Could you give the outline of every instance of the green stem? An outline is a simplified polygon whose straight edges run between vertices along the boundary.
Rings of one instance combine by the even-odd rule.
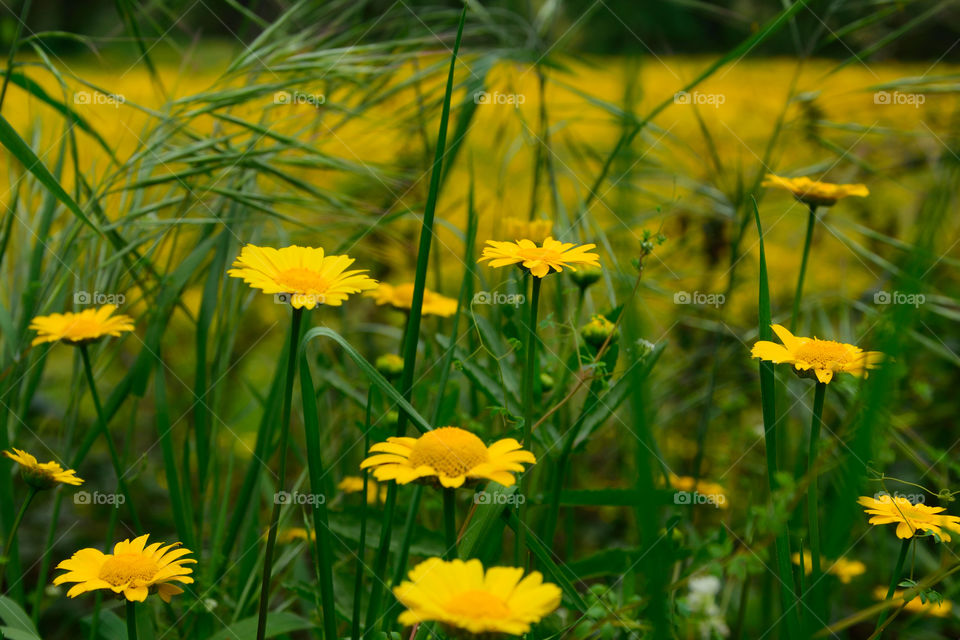
[[[14,520],[3,549],[4,556],[0,561],[0,593],[4,593],[3,588],[7,565],[11,556],[12,548],[13,544],[16,539],[16,534],[20,525],[29,506],[38,491],[37,489],[31,486],[28,494]]]
[[[135,607],[135,602],[127,600],[126,603],[126,621],[128,640],[137,640],[136,612]]]
[[[789,538],[781,526],[775,537],[775,553],[781,605],[784,619],[783,626],[787,638],[794,640],[799,622],[795,601],[793,572],[790,560]],[[777,453],[776,413],[773,404],[773,398],[775,391],[773,387],[772,363],[761,362],[761,391],[764,405],[765,443],[768,482],[771,498],[780,486],[776,477],[778,472]],[[769,370],[769,375],[763,375],[765,369]]]
[[[803,287],[808,260],[816,219],[816,205],[810,205],[808,222],[799,275],[793,304],[790,327],[791,331],[795,331],[798,319]]]
[[[354,596],[352,614],[352,624],[351,628],[353,640],[360,640],[361,608],[363,576],[366,554],[367,500],[369,481],[369,474],[368,470],[363,470],[363,483],[360,518],[360,528],[354,589]],[[368,453],[370,446],[370,435],[372,407],[375,387],[371,386],[368,392],[365,415],[364,438],[364,454]]]
[[[444,554],[444,558],[449,561],[457,558],[457,535],[455,505],[455,489],[449,488],[444,488],[443,493],[443,507],[445,538],[446,546]]]
[[[903,568],[913,537],[910,537],[903,540],[894,571],[884,600],[888,601],[892,598],[901,575]],[[889,614],[890,609],[888,608],[881,613],[876,625],[875,632],[880,629]]]
[[[290,340],[281,419],[281,434],[279,448],[280,462],[278,478],[278,492],[283,491],[285,486],[286,460],[291,418],[291,409],[295,369],[303,310],[295,307],[292,312]],[[268,533],[261,587],[257,633],[257,640],[264,640],[266,631],[267,613],[269,605],[270,585],[272,571],[273,555],[276,542],[281,503],[275,499]]]
[[[407,573],[406,569],[416,518],[423,493],[424,485],[417,484],[413,490],[413,495],[408,506],[400,548],[397,559],[397,563],[392,584],[398,584],[403,581]]]
[[[118,488],[124,498],[130,512],[130,516],[136,532],[141,533],[143,528],[138,517],[126,483],[120,459],[111,435],[107,427],[107,423],[103,409],[97,390],[87,344],[80,343],[79,347],[87,381],[96,412],[99,430],[105,439],[117,479]]]
[[[528,311],[527,337],[525,353],[525,362],[522,393],[523,411],[523,446],[528,450],[532,450],[532,433],[534,402],[534,393],[536,385],[537,331],[537,322],[539,301],[542,279],[531,274],[532,282]],[[526,539],[526,501],[520,505],[520,527],[517,540],[517,548],[522,554]],[[525,484],[529,487],[529,480],[524,473],[518,480],[518,494],[522,492]]]
[[[403,349],[404,369],[401,377],[400,390],[406,400],[411,400],[420,330],[425,283],[433,232],[433,228],[442,175],[443,161],[446,150],[447,131],[453,90],[456,62],[462,39],[467,10],[465,6],[461,13],[456,37],[449,66],[429,187],[423,215],[414,281],[414,287],[410,315],[406,330]],[[367,616],[367,629],[372,631],[379,612],[383,594],[382,577],[386,575],[389,556],[397,494],[397,483],[390,483],[383,515],[380,538],[374,566],[374,575],[382,578],[372,583]],[[408,418],[406,411],[400,410],[397,424],[397,436],[403,436]],[[390,616],[383,616],[387,622]]]
[[[825,604],[819,595],[822,591],[822,586],[818,586],[822,577],[821,558],[817,476],[814,470],[817,456],[826,388],[826,384],[818,381],[816,385],[812,420],[810,431],[809,450],[807,464],[807,472],[809,479],[807,495],[808,522],[812,570],[810,587],[807,594],[809,596],[807,604],[808,610],[815,612],[821,620],[825,620]]]

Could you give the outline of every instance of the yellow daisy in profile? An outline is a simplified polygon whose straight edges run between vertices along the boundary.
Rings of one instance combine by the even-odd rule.
[[[476,435],[457,427],[447,426],[428,431],[418,438],[404,437],[391,437],[384,442],[374,444],[370,449],[370,456],[362,462],[361,469],[374,468],[373,475],[380,481],[394,480],[399,484],[406,484],[423,478],[449,488],[459,487],[469,480],[488,479],[508,487],[515,483],[514,473],[524,471],[523,463],[535,464],[536,460],[532,453],[521,448],[520,443],[513,439],[502,439],[488,447]]]
[[[852,196],[859,197],[865,197],[869,195],[867,187],[862,184],[835,184],[811,180],[807,177],[789,178],[767,174],[761,186],[780,188],[791,192],[797,200],[812,206],[831,206],[841,199]]]
[[[60,563],[57,568],[67,572],[55,578],[54,584],[77,583],[67,592],[67,596],[72,598],[89,591],[100,589],[108,589],[130,601],[143,602],[152,589],[166,602],[170,602],[170,597],[184,592],[172,582],[188,584],[195,582],[190,576],[194,569],[184,566],[197,560],[182,558],[192,552],[175,543],[167,546],[157,543],[146,546],[149,535],[144,535],[132,540],[126,540],[115,544],[113,554],[105,554],[94,548],[87,548],[77,551],[71,558]]]
[[[866,566],[863,562],[847,560],[846,558],[841,557],[832,562],[826,559],[822,560],[822,566],[826,572],[836,576],[843,584],[849,584],[853,578],[866,573]],[[804,569],[806,574],[812,573],[812,557],[808,554],[804,554]],[[798,566],[800,563],[800,554],[795,552],[792,556],[792,562]]]
[[[526,238],[538,243],[542,242],[547,238],[552,236],[553,230],[553,225],[552,221],[543,219],[525,220],[515,217],[509,217],[504,220],[505,232],[506,237],[516,240]]]
[[[229,276],[240,278],[247,284],[268,294],[284,294],[290,296],[288,302],[295,308],[312,309],[318,305],[339,306],[352,294],[376,288],[379,283],[365,275],[365,270],[347,270],[354,260],[345,255],[325,256],[323,248],[293,246],[277,249],[247,244],[243,247],[239,256],[227,272]]]
[[[134,329],[133,319],[125,315],[111,316],[116,309],[117,305],[105,305],[97,309],[88,309],[78,312],[56,313],[46,316],[35,317],[28,328],[38,332],[37,337],[32,341],[32,345],[60,341],[75,345],[91,343],[108,335],[117,336]]]
[[[579,245],[560,242],[548,236],[540,246],[529,239],[523,239],[513,242],[487,241],[488,247],[484,248],[480,262],[490,259],[490,266],[497,268],[517,264],[537,277],[542,278],[549,274],[551,269],[560,273],[565,267],[575,272],[578,265],[600,266],[598,255],[589,251],[597,246],[593,244]]]
[[[485,571],[480,561],[475,559],[446,561],[435,557],[425,560],[409,572],[409,579],[393,589],[396,599],[407,608],[399,617],[399,622],[406,626],[432,621],[473,634],[501,634],[520,635],[529,631],[532,625],[556,610],[561,600],[561,590],[556,585],[544,582],[540,572],[533,572],[523,578],[523,568],[493,567]]]
[[[897,524],[896,534],[899,539],[909,539],[919,531],[926,531],[936,534],[942,541],[950,541],[952,537],[942,529],[947,528],[956,532],[960,530],[960,517],[943,514],[945,507],[931,507],[921,503],[914,504],[904,497],[883,494],[878,498],[863,496],[858,499],[858,503],[864,507],[867,514],[873,516],[868,520],[871,525]]]
[[[771,325],[774,331],[783,343],[783,346],[769,341],[759,341],[752,348],[752,357],[777,363],[788,363],[794,365],[796,371],[804,373],[812,371],[819,382],[829,383],[835,373],[844,372],[857,376],[866,376],[868,369],[873,369],[884,358],[881,352],[865,351],[856,346],[835,341],[804,337],[796,337],[788,330],[780,325]]]
[[[409,283],[393,286],[382,282],[377,289],[364,294],[375,299],[377,305],[389,305],[401,311],[409,311],[412,307],[414,287],[414,283]],[[457,311],[458,301],[425,288],[421,314],[445,317],[451,316]]]
[[[71,469],[65,469],[55,462],[39,463],[34,456],[21,450],[14,448],[13,452],[3,451],[4,455],[19,465],[22,478],[32,487],[38,490],[50,489],[57,484],[64,484],[76,486],[83,484],[84,480],[76,476],[76,472]]]
[[[919,597],[914,597],[903,607],[905,611],[912,613],[927,615],[935,617],[947,617],[950,613],[952,609],[952,603],[949,601],[943,601],[939,603],[929,600],[925,603],[921,601]],[[874,597],[878,600],[886,600],[886,596],[887,588],[879,586],[874,589]],[[896,590],[890,600],[897,600],[902,599],[905,592],[902,590]]]
[[[379,502],[383,503],[386,501],[387,487],[379,485],[374,480],[368,480],[367,485],[367,504],[373,505]],[[343,478],[337,486],[343,493],[348,494],[359,493],[363,491],[363,487],[364,479],[359,476],[348,476]]]

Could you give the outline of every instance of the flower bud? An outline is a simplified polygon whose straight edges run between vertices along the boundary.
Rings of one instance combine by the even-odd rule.
[[[601,279],[602,275],[602,268],[590,266],[585,266],[570,273],[571,280],[582,290],[584,290]]]
[[[389,380],[394,380],[399,378],[402,374],[404,367],[404,359],[395,354],[389,353],[378,357],[375,362],[375,367],[379,373]]]
[[[591,320],[581,328],[580,335],[586,343],[595,349],[599,349],[607,340],[612,335],[611,343],[617,340],[616,325],[601,315],[594,315]]]

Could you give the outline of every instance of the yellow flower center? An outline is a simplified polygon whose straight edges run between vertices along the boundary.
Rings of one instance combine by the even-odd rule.
[[[148,582],[158,573],[159,567],[151,558],[142,554],[129,553],[111,556],[105,561],[99,572],[98,577],[114,586],[118,586],[133,582]]]
[[[850,349],[842,343],[833,341],[813,339],[797,347],[794,354],[797,359],[811,364],[816,368],[829,368],[831,363],[845,364],[850,361]]]
[[[449,613],[467,618],[488,618],[505,619],[511,616],[511,610],[502,599],[491,593],[481,590],[469,590],[457,594],[446,603],[445,608]]]
[[[276,279],[278,283],[286,288],[288,293],[293,293],[313,291],[325,291],[329,284],[318,272],[306,268],[296,267],[279,272]]]
[[[562,254],[555,250],[538,247],[532,248],[522,248],[518,250],[517,255],[525,261],[541,261],[549,263],[556,263],[562,261]]]
[[[425,465],[446,476],[455,477],[463,475],[476,466],[488,460],[487,446],[475,435],[458,427],[442,427],[426,433],[419,438],[413,448],[409,458],[410,465],[416,468]]]

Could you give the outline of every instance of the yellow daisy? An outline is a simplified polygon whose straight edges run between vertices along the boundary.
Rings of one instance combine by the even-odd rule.
[[[378,500],[382,503],[386,501],[387,487],[379,485],[374,480],[368,480],[367,487],[367,504],[372,505],[377,504]],[[358,493],[363,491],[363,487],[364,479],[359,476],[348,476],[343,478],[336,488],[347,494]]]
[[[71,469],[65,469],[55,462],[39,463],[34,456],[21,450],[14,448],[13,452],[3,451],[4,455],[18,464],[23,478],[29,485],[39,490],[49,489],[59,483],[77,486],[83,484],[84,480],[76,476],[76,472]]]
[[[488,247],[484,248],[480,261],[490,260],[490,266],[497,268],[515,264],[519,264],[535,276],[542,278],[550,273],[550,269],[559,272],[566,268],[576,272],[576,265],[600,266],[598,255],[589,251],[597,246],[590,244],[577,246],[573,243],[562,243],[548,236],[540,247],[529,239],[523,239],[513,242],[487,241]]]
[[[939,603],[929,600],[924,604],[919,597],[914,597],[904,606],[904,610],[913,613],[917,613],[937,617],[947,617],[950,613],[952,609],[952,602],[945,600]],[[874,589],[874,597],[878,600],[886,600],[886,596],[887,588],[879,586]],[[895,600],[902,599],[904,592],[903,590],[896,590],[890,599]]]
[[[833,574],[844,584],[849,584],[853,578],[863,574],[867,571],[864,562],[847,560],[846,558],[841,557],[832,562],[825,559],[821,561],[821,565],[827,573]],[[804,569],[806,574],[812,573],[812,557],[808,554],[804,554]],[[800,554],[795,552],[792,556],[792,562],[798,566],[800,563]]]
[[[78,312],[56,313],[46,316],[35,317],[28,328],[38,332],[37,337],[32,341],[32,345],[60,341],[75,345],[90,343],[109,335],[117,336],[134,329],[133,319],[125,315],[111,316],[116,309],[117,305],[106,305],[96,309],[88,309]]]
[[[523,568],[493,567],[485,571],[480,561],[475,559],[446,561],[435,557],[425,560],[409,572],[409,579],[393,589],[394,595],[407,609],[399,615],[399,623],[408,626],[431,620],[473,634],[502,634],[520,635],[529,631],[532,625],[556,610],[561,600],[561,590],[555,585],[544,582],[540,572],[533,572],[523,578]]]
[[[898,496],[893,497],[885,494],[877,498],[863,496],[858,499],[858,503],[864,507],[867,514],[872,516],[868,522],[873,525],[897,523],[896,534],[898,538],[905,539],[911,538],[919,531],[928,531],[937,535],[944,541],[950,541],[952,537],[942,529],[947,528],[954,531],[960,531],[960,517],[947,515],[943,515],[945,508],[928,506],[921,503],[913,504],[907,498]]]
[[[401,311],[409,311],[412,307],[414,287],[414,283],[409,283],[393,286],[382,282],[377,289],[364,294],[375,299],[377,305],[389,305]],[[435,315],[445,317],[451,316],[457,311],[458,301],[425,288],[422,309],[422,315]]]
[[[448,488],[460,487],[468,480],[489,479],[507,487],[515,483],[514,473],[524,471],[522,463],[535,464],[536,460],[532,453],[522,449],[520,443],[513,439],[502,439],[488,447],[476,435],[457,427],[448,426],[429,431],[418,438],[402,437],[392,437],[383,442],[374,444],[370,449],[370,456],[362,462],[361,469],[374,468],[373,475],[380,481],[394,480],[399,484],[405,484],[424,478]]]
[[[115,544],[113,554],[105,554],[94,548],[87,548],[77,551],[71,558],[60,563],[57,568],[67,572],[55,578],[54,584],[77,583],[68,590],[67,596],[71,598],[91,590],[108,589],[130,601],[143,602],[152,588],[156,587],[156,593],[166,602],[170,601],[171,596],[183,593],[181,588],[173,584],[174,581],[189,584],[195,581],[189,576],[194,570],[184,565],[197,562],[183,557],[193,552],[179,547],[179,543],[163,546],[161,542],[146,546],[149,535],[144,535],[132,540],[126,540]]]
[[[793,364],[797,372],[813,372],[819,382],[829,383],[836,372],[845,372],[857,376],[866,376],[868,369],[873,369],[884,358],[881,352],[865,351],[853,345],[834,341],[803,337],[796,337],[788,330],[780,325],[771,325],[774,331],[783,343],[783,346],[769,341],[759,341],[753,346],[752,357],[777,363],[786,363]]]
[[[807,177],[789,178],[767,174],[762,186],[779,188],[791,192],[797,200],[813,206],[832,206],[837,200],[848,197],[865,197],[869,195],[867,187],[862,184],[835,184],[811,180]]]
[[[542,242],[547,238],[552,236],[553,228],[553,223],[549,220],[537,219],[528,221],[515,217],[509,217],[504,220],[506,237],[516,240],[527,238],[535,242]]]
[[[279,249],[249,245],[243,247],[239,256],[228,271],[229,276],[240,278],[247,284],[268,294],[287,294],[292,307],[311,309],[320,304],[339,306],[352,294],[376,288],[378,283],[365,275],[365,270],[346,270],[355,261],[345,255],[325,256],[323,248],[300,247],[296,245]]]

